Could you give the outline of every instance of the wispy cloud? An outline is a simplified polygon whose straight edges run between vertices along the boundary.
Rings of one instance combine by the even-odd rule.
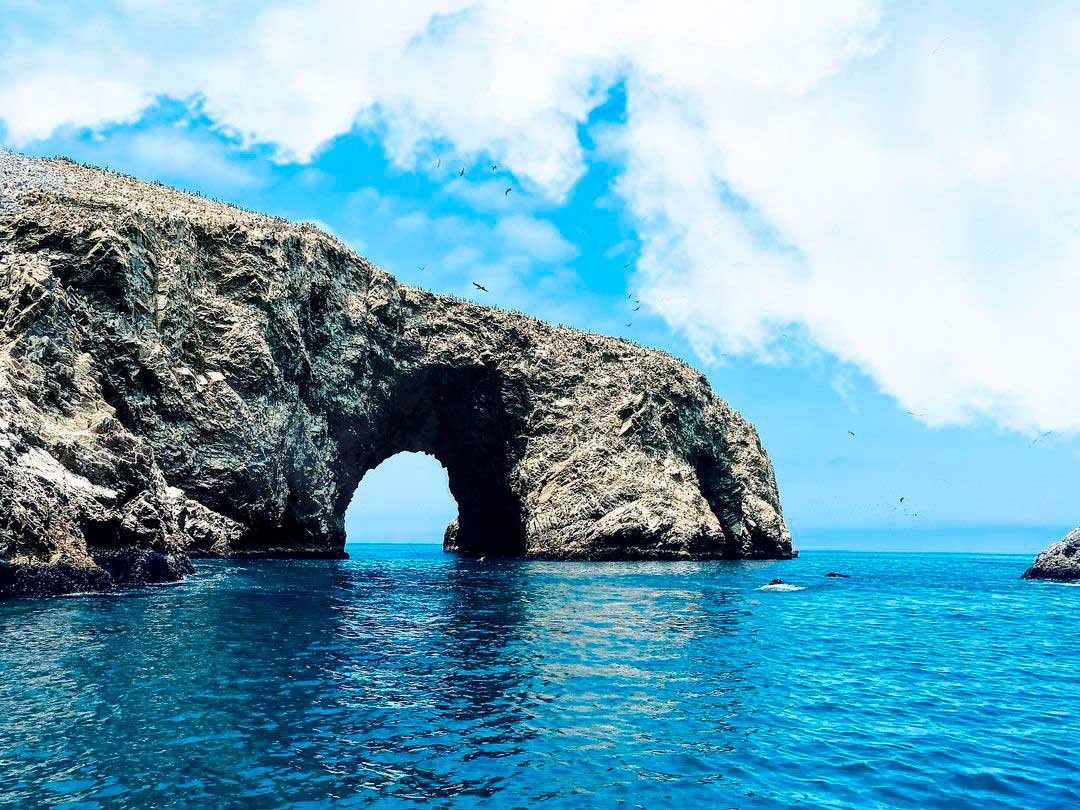
[[[393,256],[398,260],[385,266],[403,280],[497,306],[522,310],[541,317],[559,313],[565,318],[568,299],[580,296],[582,285],[577,273],[567,265],[577,254],[577,250],[550,221],[526,214],[506,214],[489,219],[455,214],[434,215],[418,207],[416,202],[388,195],[370,187],[354,191],[345,202],[337,229],[350,244],[356,244],[353,234],[366,240],[367,253],[374,261],[383,261],[385,256]],[[481,293],[473,285],[474,280],[489,288],[490,293]]]
[[[86,140],[77,138],[77,134],[65,129],[46,141],[36,143],[38,150],[50,154],[78,153],[81,159],[148,180],[158,180],[209,194],[230,193],[259,187],[266,181],[259,163],[238,161],[229,143],[208,133],[176,125],[142,128],[120,127],[109,132],[108,136]]]

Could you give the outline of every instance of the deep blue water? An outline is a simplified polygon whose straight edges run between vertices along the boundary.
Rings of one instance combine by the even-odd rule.
[[[580,564],[461,560],[429,546],[353,546],[351,561],[205,562],[185,584],[111,595],[0,602],[0,805],[88,807],[534,807],[1057,807],[1080,804],[1080,588],[1019,581],[1029,556],[880,554],[809,552],[796,561],[773,563]],[[757,590],[775,575],[806,588],[793,593]],[[851,580],[825,579],[829,569],[851,574]]]

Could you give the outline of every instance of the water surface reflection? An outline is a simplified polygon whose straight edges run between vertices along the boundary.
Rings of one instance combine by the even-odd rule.
[[[1078,752],[1072,716],[1043,714],[1031,701],[1042,675],[1051,676],[1061,706],[1080,695],[1074,645],[1060,631],[1080,616],[1068,590],[1024,590],[1008,564],[950,563],[960,587],[934,589],[924,583],[946,581],[931,563],[909,563],[909,574],[854,556],[858,577],[838,582],[821,576],[836,560],[809,558],[781,564],[784,577],[807,580],[807,590],[783,595],[756,590],[777,572],[768,564],[691,563],[591,564],[464,560],[424,547],[358,548],[347,561],[203,562],[187,584],[111,595],[0,604],[0,804],[23,807],[251,806],[260,807],[532,805],[753,806],[902,804],[907,800],[933,804],[945,783],[956,806],[1079,798],[1070,763]],[[1016,637],[1015,627],[1033,628],[1052,616],[1056,632]],[[989,709],[1009,717],[1009,726],[988,727]],[[988,697],[976,684],[993,684],[993,708]]]

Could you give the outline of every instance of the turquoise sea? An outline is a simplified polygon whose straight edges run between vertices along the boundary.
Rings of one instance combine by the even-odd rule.
[[[182,584],[113,594],[0,602],[0,807],[327,807],[836,807],[1067,807],[1080,803],[1080,588],[1019,580],[1032,556],[807,552],[799,560],[770,563],[556,563],[459,559],[431,546],[355,546],[348,561],[201,562],[197,574]],[[776,576],[804,589],[784,592],[758,590]],[[850,579],[826,579],[828,570],[850,574]]]

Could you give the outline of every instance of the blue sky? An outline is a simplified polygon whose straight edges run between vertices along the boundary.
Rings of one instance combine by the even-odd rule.
[[[328,2],[220,9],[201,3],[102,3],[98,9],[0,1],[0,139],[10,147],[38,155],[62,154],[296,220],[315,221],[404,281],[665,349],[704,369],[717,392],[755,422],[773,461],[796,545],[1032,550],[1078,522],[1078,507],[1076,340],[1072,323],[1080,215],[1076,38],[1080,15],[1068,4],[928,4],[920,9],[858,0],[825,1],[802,17],[771,5],[686,4],[660,20],[642,3],[578,13],[557,3],[542,15],[522,3],[431,2],[394,10]],[[455,510],[433,459],[401,457],[368,476],[348,520],[353,539],[434,539]],[[1034,527],[960,536],[957,527]]]

